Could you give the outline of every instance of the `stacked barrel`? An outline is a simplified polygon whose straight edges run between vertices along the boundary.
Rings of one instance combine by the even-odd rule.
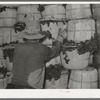
[[[12,59],[13,55],[14,47],[12,45],[18,43],[17,42],[17,38],[18,39],[17,35],[14,30],[14,24],[16,23],[16,19],[17,11],[16,7],[12,6],[2,6],[0,7],[4,9],[3,10],[0,14],[0,18],[1,26],[0,31],[2,35],[3,33],[3,43],[2,41],[4,48],[3,52],[4,50],[4,56],[7,64],[7,68],[10,72],[12,69]],[[11,45],[9,44],[13,44]]]
[[[0,14],[0,37],[1,35],[0,39],[1,43],[0,41],[1,46],[3,44],[8,44],[12,42],[15,42],[17,39],[17,35],[15,34],[13,26],[16,22],[16,9],[13,7],[0,6],[0,11],[1,9]]]
[[[55,41],[58,35],[58,33],[59,29],[63,29],[62,30],[66,28],[67,26],[67,22],[65,20],[65,7],[61,4],[57,5],[56,3],[55,5],[49,4],[51,5],[47,4],[49,5],[41,5],[42,11],[41,10],[42,15],[42,19],[40,21],[42,31],[49,31],[50,33],[50,35],[48,35],[44,38],[42,42],[49,47],[52,47],[53,42]],[[45,88],[49,88],[50,90],[50,88],[55,89],[63,88],[63,89],[67,88],[68,70],[67,72],[67,70],[63,70],[62,67],[60,56],[61,55],[57,56],[58,57],[54,58],[46,63],[46,77]]]
[[[69,4],[67,5],[66,6],[66,17],[68,20],[68,35],[67,40],[65,40],[62,52],[61,53],[61,57],[62,63],[64,67],[70,69],[71,71],[70,77],[69,79],[68,88],[71,89],[81,89],[88,88],[86,89],[93,88],[98,88],[97,80],[98,81],[97,75],[97,71],[95,67],[92,67],[89,65],[93,63],[91,58],[92,58],[93,55],[92,54],[94,51],[94,45],[93,45],[96,39],[95,38],[95,22],[93,18],[92,20],[92,16],[90,4]]]
[[[1,74],[0,83],[0,88],[5,88],[7,85],[8,77],[6,75],[8,71],[11,71],[12,67],[12,59],[13,49],[14,49],[12,45],[16,43],[17,41],[17,35],[14,30],[14,25],[16,22],[16,7],[12,6],[8,5],[10,6],[3,5],[0,5],[0,48],[1,46],[0,51],[3,51],[1,52],[0,52],[0,56],[2,57],[1,55],[3,55],[3,57],[4,58],[0,59],[0,76]],[[11,75],[11,72],[10,73]]]
[[[96,66],[98,69],[98,75],[99,79],[98,77],[99,81],[99,89],[100,87],[100,4],[92,4],[93,17],[96,21],[96,29],[98,36],[98,49],[94,56],[94,62]]]

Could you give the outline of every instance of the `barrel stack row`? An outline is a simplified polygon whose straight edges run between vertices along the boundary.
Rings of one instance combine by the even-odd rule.
[[[92,59],[93,55],[91,54],[95,51],[96,47],[96,36],[95,21],[92,17],[91,6],[88,4],[70,4],[66,5],[66,19],[68,19],[68,36],[66,40],[64,42],[63,49],[61,53],[61,55],[62,65],[66,68],[70,69],[71,71],[69,78],[68,87],[70,89],[87,89],[98,88],[98,79],[97,70],[96,68],[91,66],[93,62]]]
[[[11,71],[12,67],[12,61],[11,57],[13,53],[13,46],[12,46],[10,44],[15,44],[17,41],[18,40],[17,35],[14,30],[14,25],[16,22],[16,18],[17,12],[16,7],[10,6],[0,5],[0,88],[6,88],[8,82],[9,83],[11,81],[11,77],[12,75]],[[6,45],[10,45],[8,46]]]
[[[67,23],[65,19],[66,17],[66,12],[65,7],[61,4],[57,5],[42,5],[40,6],[44,9],[41,11],[42,17],[40,20],[40,23],[42,31],[49,31],[50,33],[50,35],[46,37],[43,41],[43,44],[48,45],[46,46],[52,47],[53,42],[55,41],[58,35],[58,33],[59,29],[63,29],[62,30],[66,28],[67,28]],[[46,64],[46,73],[45,88],[48,89],[65,89],[67,88],[68,76],[68,70],[63,69],[62,62],[61,64],[61,59],[60,55],[58,56],[55,58],[54,58],[48,62]]]
[[[12,59],[14,48],[13,44],[16,44],[18,40],[18,37],[16,33],[15,34],[14,25],[16,23],[17,15],[17,8],[13,6],[7,5],[9,6],[1,5],[0,8],[1,12],[0,13],[0,24],[1,22],[0,27],[0,34],[2,34],[2,41],[1,45],[3,46],[4,58],[6,62],[6,64],[8,71],[11,71],[12,69],[12,62],[13,64]]]
[[[98,35],[98,49],[94,55],[94,62],[98,70],[98,75],[99,79],[98,77],[99,81],[99,89],[100,87],[100,5],[98,4],[92,4],[93,16],[94,20],[95,18],[96,24],[96,31]]]
[[[3,54],[3,58],[1,58],[0,59],[0,88],[6,88],[7,84],[11,82],[11,80],[12,74],[7,72],[11,72],[12,72],[13,64],[13,57],[14,49],[14,45],[19,42],[24,42],[22,41],[22,37],[20,38],[21,35],[18,35],[22,33],[22,32],[17,33],[14,29],[14,25],[18,22],[25,22],[25,23],[29,21],[36,20],[37,20],[37,24],[39,21],[39,19],[41,16],[40,12],[37,10],[39,5],[0,5],[0,47],[1,45],[0,52],[0,57],[2,57]],[[7,76],[4,77],[5,73],[6,71],[7,73]],[[32,27],[32,25],[29,26]],[[32,31],[31,29],[30,31]],[[1,74],[2,73],[4,74]]]

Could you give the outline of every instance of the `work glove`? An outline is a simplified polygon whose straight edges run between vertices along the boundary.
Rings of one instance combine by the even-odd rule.
[[[58,32],[58,35],[56,39],[58,41],[63,42],[63,40],[67,38],[67,29],[62,30],[61,27]]]
[[[52,37],[52,35],[48,29],[47,31],[43,31],[39,34],[45,35],[45,38],[47,38],[51,39]]]

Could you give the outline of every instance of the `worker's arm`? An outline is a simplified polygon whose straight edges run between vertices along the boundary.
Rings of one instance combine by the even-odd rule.
[[[63,30],[59,29],[58,36],[56,39],[57,40],[53,43],[52,48],[47,47],[49,48],[48,49],[47,52],[48,50],[47,55],[46,61],[47,59],[47,61],[53,58],[58,56],[60,53],[63,42],[63,41],[67,36],[67,29]]]

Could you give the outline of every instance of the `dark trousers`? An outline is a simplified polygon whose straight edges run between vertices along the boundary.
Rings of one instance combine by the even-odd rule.
[[[6,88],[7,89],[36,89],[32,87],[24,86],[20,85],[8,84]]]

